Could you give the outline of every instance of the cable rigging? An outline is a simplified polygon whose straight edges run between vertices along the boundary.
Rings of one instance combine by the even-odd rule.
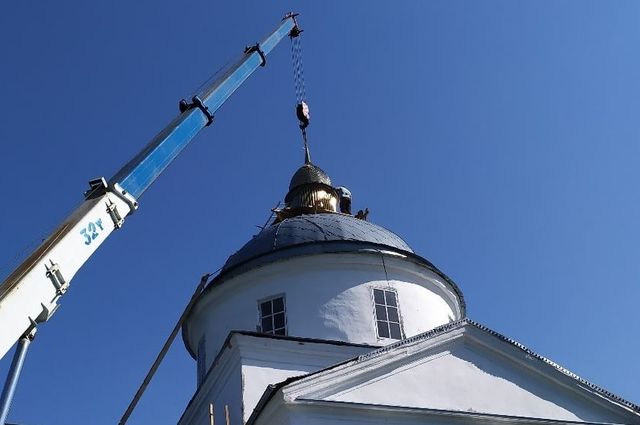
[[[311,161],[308,146],[307,134],[306,130],[310,122],[310,116],[308,104],[306,102],[306,89],[304,75],[304,70],[302,62],[302,47],[299,35],[304,31],[299,28],[295,19],[298,14],[292,14],[289,15],[294,20],[295,24],[294,28],[290,32],[292,60],[294,84],[296,99],[296,115],[299,121],[299,127],[302,133],[305,153],[305,163],[310,165]]]

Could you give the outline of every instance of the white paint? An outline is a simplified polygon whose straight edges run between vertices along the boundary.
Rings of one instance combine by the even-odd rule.
[[[460,318],[463,314],[460,300],[451,286],[425,264],[394,252],[365,250],[351,253],[306,255],[279,260],[242,273],[205,290],[183,327],[185,343],[193,352],[204,337],[208,373],[180,421],[180,425],[209,424],[208,403],[216,405],[216,423],[224,423],[223,407],[230,405],[233,424],[246,423],[269,386],[295,376],[299,378],[277,390],[261,410],[255,425],[317,425],[329,423],[441,424],[496,423],[538,424],[553,421],[623,424],[640,424],[640,416],[625,406],[585,386],[572,377],[493,334],[465,321],[434,335],[429,334],[368,354],[372,346],[382,346],[396,341],[377,337],[372,292],[374,288],[396,290],[405,338],[410,338]],[[259,320],[258,301],[277,295],[286,296],[287,335],[315,339],[311,341],[232,333],[227,346],[220,348],[232,330],[255,331]]]
[[[397,292],[405,336],[410,337],[462,317],[460,300],[442,278],[423,265],[397,254],[385,253],[384,265],[380,251],[354,253],[320,254],[286,259],[251,270],[226,281],[203,294],[185,324],[187,338],[185,342],[194,352],[200,338],[205,334],[207,358],[210,362],[231,330],[255,330],[258,322],[258,300],[278,294],[286,294],[288,335],[375,345],[384,345],[394,340],[377,338],[371,288],[394,288]]]
[[[198,388],[194,396],[180,419],[179,424],[196,424],[209,425],[209,403],[214,404],[215,424],[225,424],[225,405],[229,408],[231,423],[238,424],[242,414],[242,381],[241,364],[239,354],[236,348],[231,348],[223,351],[219,357],[215,368],[211,369],[205,379]]]
[[[295,376],[305,375],[309,373],[349,359],[370,350],[366,347],[297,341],[233,334],[229,344],[225,346],[181,418],[179,425],[198,424],[209,425],[209,402],[214,404],[215,418],[216,424],[224,424],[224,405],[230,406],[232,423],[238,424],[241,416],[243,422],[247,420],[269,384],[274,384]]]
[[[529,357],[522,351],[495,336],[467,325],[445,334],[397,347],[373,357],[351,362],[301,380],[284,387],[282,397],[286,403],[311,400],[368,405],[473,413],[584,422],[640,424],[640,416],[618,403],[608,400],[552,367],[536,359]]]
[[[114,230],[114,224],[107,210],[107,202],[113,203],[123,218],[130,213],[130,207],[114,194],[108,193],[100,197],[85,201],[68,217],[48,239],[43,242],[25,262],[18,267],[19,273],[14,271],[2,285],[3,290],[12,285],[12,289],[0,299],[0,321],[3,325],[0,329],[0,359],[32,324],[32,320],[39,323],[48,319],[58,306],[58,300],[64,294],[58,293],[51,280],[46,273],[52,262],[57,264],[65,281],[69,283],[82,266]],[[89,244],[80,230],[86,230],[90,222],[94,224],[101,219],[102,229],[96,226],[95,238],[90,239]]]

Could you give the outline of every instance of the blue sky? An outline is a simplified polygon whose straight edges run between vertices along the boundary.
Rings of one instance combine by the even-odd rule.
[[[270,31],[289,9],[302,12],[304,63],[312,122],[309,132],[313,160],[330,174],[335,184],[351,188],[356,209],[369,207],[371,220],[398,233],[418,252],[445,271],[463,289],[471,318],[517,340],[589,380],[636,403],[640,402],[637,331],[640,267],[638,259],[640,155],[639,4],[635,2],[546,1],[318,2],[190,2],[147,1],[6,3],[0,13],[0,128],[3,207],[0,211],[0,271],[5,275],[80,202],[89,178],[112,175],[177,113],[177,104],[219,68]],[[259,70],[219,111],[214,127],[207,128],[140,200],[141,207],[80,271],[52,321],[42,326],[29,354],[9,420],[26,424],[113,424],[119,418],[203,273],[213,271],[256,232],[276,203],[284,197],[291,175],[304,159],[293,109],[295,100],[288,40],[271,55],[267,67]],[[195,389],[195,364],[178,340],[129,423],[175,423]],[[0,371],[4,377],[11,356],[0,360]]]

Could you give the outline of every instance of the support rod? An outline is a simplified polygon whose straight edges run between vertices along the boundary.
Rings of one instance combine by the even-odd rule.
[[[0,425],[5,425],[8,414],[15,392],[21,371],[26,355],[29,346],[34,334],[35,329],[30,334],[22,336],[18,342],[5,384],[3,390],[0,400]]]
[[[211,274],[204,274],[201,279],[200,282],[191,298],[166,341],[151,367],[120,420],[118,425],[125,425],[139,401],[172,344],[185,319],[190,312],[198,297],[206,285]],[[0,425],[4,425],[5,424],[0,422]]]

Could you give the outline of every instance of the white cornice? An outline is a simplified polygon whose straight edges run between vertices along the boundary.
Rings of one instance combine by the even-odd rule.
[[[344,419],[347,414],[358,415],[358,422],[362,421],[362,416],[378,416],[381,422],[390,423],[394,417],[407,416],[420,417],[419,421],[425,424],[425,417],[432,418],[434,422],[449,419],[448,423],[461,423],[494,424],[499,423],[525,425],[624,425],[624,424],[596,422],[570,421],[530,417],[524,417],[449,410],[383,405],[337,401],[320,400],[301,398],[294,403],[287,405],[279,403],[279,407],[297,408],[301,407],[312,408],[316,407],[321,409],[323,416],[339,416]]]
[[[409,364],[416,361],[427,362],[446,354],[446,346],[456,341],[462,336],[464,329],[457,330],[423,341],[417,341],[403,346],[399,349],[384,351],[384,348],[373,352],[380,355],[366,354],[346,363],[312,375],[290,384],[285,388],[284,393],[285,400],[292,401],[301,396],[308,398],[321,398],[329,395],[337,394],[344,390],[370,382],[374,377],[383,376],[389,371],[399,369],[401,364]],[[437,348],[437,352],[431,351]]]
[[[285,401],[293,402],[299,399],[320,399],[330,396],[335,396],[343,392],[382,378],[392,371],[397,372],[416,363],[428,362],[447,352],[454,344],[463,343],[467,348],[477,351],[483,351],[491,357],[508,360],[545,379],[569,391],[576,396],[611,412],[619,414],[623,411],[639,416],[633,409],[611,397],[603,390],[582,380],[567,370],[527,349],[519,344],[468,320],[463,320],[426,333],[407,339],[360,356],[358,358],[319,373],[312,374],[289,384],[282,389]]]

